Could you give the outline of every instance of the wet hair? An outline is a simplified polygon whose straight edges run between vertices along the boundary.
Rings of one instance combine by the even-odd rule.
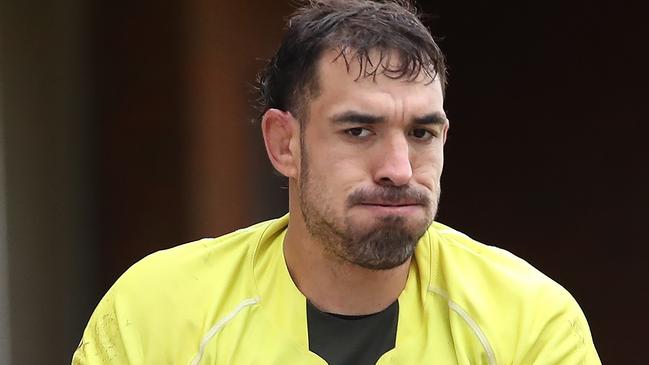
[[[317,96],[319,92],[317,65],[322,54],[330,49],[338,51],[338,58],[343,57],[348,69],[352,61],[361,65],[357,79],[369,77],[375,79],[378,73],[396,79],[416,80],[423,72],[432,83],[437,76],[444,91],[446,83],[446,69],[444,56],[428,30],[422,23],[413,4],[407,0],[387,0],[381,1],[359,0],[308,0],[289,17],[286,31],[280,47],[258,76],[259,99],[261,115],[271,108],[289,111],[301,121],[308,119],[307,106],[309,98]],[[399,62],[390,62],[390,55],[396,55]],[[378,62],[375,55],[378,51]]]

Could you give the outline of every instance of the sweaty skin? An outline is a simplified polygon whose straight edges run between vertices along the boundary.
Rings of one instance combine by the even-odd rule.
[[[380,270],[368,269],[356,264],[344,249],[346,242],[331,232],[342,232],[351,237],[361,237],[392,222],[402,230],[418,238],[430,224],[436,213],[443,165],[443,148],[449,125],[443,110],[442,90],[438,79],[432,80],[423,73],[414,80],[396,79],[380,74],[373,78],[358,78],[360,64],[350,60],[349,68],[335,50],[323,53],[318,66],[320,92],[309,100],[307,121],[300,122],[290,113],[272,110],[266,113],[263,128],[269,156],[275,167],[289,178],[289,199],[290,221],[284,245],[286,262],[292,277],[298,288],[321,311],[351,315],[369,314],[381,311],[397,299],[406,282],[411,257],[391,268]],[[383,191],[382,188],[395,188],[412,192],[407,197],[389,201],[372,192]],[[354,204],[350,204],[350,197],[360,192],[370,192]],[[322,223],[323,234],[313,234],[314,229],[308,223]],[[300,142],[300,127],[304,136]]]

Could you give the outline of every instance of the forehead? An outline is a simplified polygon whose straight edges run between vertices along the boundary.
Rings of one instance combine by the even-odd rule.
[[[391,113],[398,110],[404,113],[422,114],[443,111],[443,93],[438,76],[431,80],[431,76],[422,70],[415,79],[406,75],[401,78],[395,78],[395,73],[389,71],[399,69],[400,60],[396,52],[387,52],[382,56],[379,51],[371,52],[365,61],[361,60],[352,51],[341,55],[340,50],[327,50],[320,58],[317,65],[318,89],[318,95],[311,100],[312,108],[321,109],[370,109],[375,112]],[[317,113],[324,110],[312,110]]]

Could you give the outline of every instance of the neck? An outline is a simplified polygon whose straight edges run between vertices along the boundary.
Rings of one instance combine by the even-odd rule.
[[[299,290],[320,310],[326,312],[347,315],[362,315],[376,313],[386,308],[398,298],[405,286],[409,271],[410,259],[400,266],[387,270],[370,270],[342,260],[326,251],[322,243],[315,239],[308,233],[299,209],[291,209],[290,221],[284,244],[285,260],[292,278]]]

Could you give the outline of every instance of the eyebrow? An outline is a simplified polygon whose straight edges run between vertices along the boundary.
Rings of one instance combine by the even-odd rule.
[[[413,123],[416,124],[431,125],[429,124],[436,125],[440,125],[446,123],[448,120],[444,114],[440,112],[435,112],[421,117],[417,117],[413,119]]]
[[[343,124],[347,123],[356,124],[365,124],[370,125],[385,122],[386,118],[382,116],[352,111],[347,111],[335,115],[330,119],[335,123],[339,123]],[[440,125],[446,123],[447,119],[443,113],[439,112],[435,112],[419,117],[414,117],[411,123],[421,125]]]
[[[333,122],[337,123],[370,124],[375,124],[380,123],[385,121],[385,117],[374,115],[352,111],[348,111],[334,115],[331,119]]]

